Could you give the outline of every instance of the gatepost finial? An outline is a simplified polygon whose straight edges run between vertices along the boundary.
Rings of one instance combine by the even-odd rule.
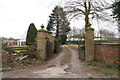
[[[43,23],[41,26],[42,30],[44,27]]]

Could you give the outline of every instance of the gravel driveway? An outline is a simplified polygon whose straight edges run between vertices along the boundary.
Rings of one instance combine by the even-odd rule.
[[[29,67],[26,69],[20,69],[16,70],[8,71],[3,72],[2,75],[3,78],[112,78],[113,76],[103,74],[103,73],[96,72],[95,70],[92,70],[86,66],[81,65],[81,63],[78,57],[79,57],[78,54],[78,52],[71,48],[67,46],[62,46],[62,50],[58,55],[58,56],[48,61],[41,65],[42,64],[37,65],[33,67]],[[71,61],[70,59],[70,63],[62,65],[61,66],[61,62],[65,54],[71,54],[72,56]]]

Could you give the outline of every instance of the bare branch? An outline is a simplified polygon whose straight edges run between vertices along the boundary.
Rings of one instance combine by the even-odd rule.
[[[69,22],[74,18],[80,15],[80,13],[74,15],[70,18]]]
[[[85,22],[85,27],[89,27],[90,26],[90,22],[89,19],[92,20],[94,18],[104,21],[108,21],[113,20],[109,17],[111,16],[105,11],[110,9],[111,9],[111,8],[110,4],[105,1],[100,1],[96,0],[94,3],[94,5],[92,2],[86,1],[82,1],[78,0],[76,1],[72,1],[68,3],[70,4],[66,4],[69,6],[66,6],[66,8],[69,16],[71,13],[72,15],[71,14],[72,18],[71,18],[72,20],[74,16],[77,17],[75,16],[83,15],[85,19],[84,18]]]

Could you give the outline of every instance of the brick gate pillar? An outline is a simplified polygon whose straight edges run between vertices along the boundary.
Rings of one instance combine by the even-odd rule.
[[[44,28],[43,24],[41,27],[42,29],[38,30],[37,35],[37,52],[38,58],[43,60],[44,62],[46,58],[46,38],[45,40],[46,36],[46,32],[43,28]]]
[[[92,28],[88,28],[86,29],[85,30],[85,61],[93,61],[94,59],[94,29]]]

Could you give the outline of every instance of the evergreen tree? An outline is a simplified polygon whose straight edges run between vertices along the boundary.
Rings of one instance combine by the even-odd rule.
[[[50,18],[48,23],[47,28],[48,32],[50,32],[56,35],[54,36],[58,39],[59,38],[61,34],[65,34],[70,31],[70,26],[69,28],[70,23],[68,21],[66,17],[66,13],[63,9],[62,7],[58,6],[56,6],[49,17]]]
[[[50,17],[49,15],[50,19],[48,22],[47,28],[46,28],[48,32],[53,33],[54,30],[53,25],[53,20],[51,16]]]
[[[36,36],[37,36],[37,30],[34,24],[35,23],[31,23],[29,26],[27,33],[26,39],[26,43],[27,45],[34,44]]]
[[[114,2],[112,6],[113,6],[113,12],[114,18],[118,19],[120,22],[120,1],[116,2]]]
[[[118,21],[118,29],[120,33],[120,1],[117,2],[115,2],[112,4],[113,10],[112,10],[114,18]]]

